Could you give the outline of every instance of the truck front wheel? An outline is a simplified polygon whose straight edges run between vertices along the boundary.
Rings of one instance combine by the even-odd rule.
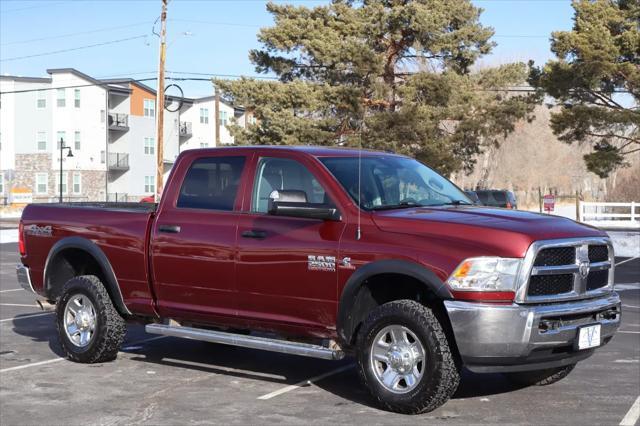
[[[357,356],[359,371],[362,380],[379,404],[390,411],[409,414],[415,414],[431,411],[442,405],[453,395],[459,383],[460,377],[445,334],[440,323],[430,309],[412,300],[400,300],[384,304],[373,310],[360,329],[357,338]]]
[[[65,285],[60,299],[57,303],[56,314],[56,321],[59,337],[67,357],[73,361],[84,363],[95,363],[109,361],[115,359],[125,336],[126,327],[125,322],[115,308],[106,289],[98,277],[89,275],[71,278]]]
[[[505,373],[507,378],[514,383],[526,386],[543,386],[552,384],[566,377],[574,368],[576,364],[572,364],[567,366],[555,368],[540,370],[509,373]]]

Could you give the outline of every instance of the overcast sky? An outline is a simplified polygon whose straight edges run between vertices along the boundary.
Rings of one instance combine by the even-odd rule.
[[[0,0],[0,73],[25,76],[45,76],[47,68],[75,68],[94,77],[117,77],[154,78],[157,69],[158,39],[152,33],[153,24],[160,12],[161,0],[72,1],[42,0]],[[248,51],[259,46],[256,36],[258,29],[272,24],[271,16],[266,12],[264,0],[172,0],[169,6],[167,71],[211,74],[254,75],[255,71],[248,59]],[[552,31],[571,29],[573,10],[569,0],[472,0],[476,5],[485,9],[480,21],[495,29],[497,46],[492,55],[482,59],[480,65],[492,65],[505,62],[534,60],[540,64],[550,57],[548,37]],[[212,93],[210,82],[180,82],[187,96],[205,96]],[[310,6],[328,3],[325,1],[287,1]]]

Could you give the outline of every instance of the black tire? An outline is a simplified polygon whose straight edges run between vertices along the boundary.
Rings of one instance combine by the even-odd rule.
[[[357,338],[357,359],[359,372],[361,379],[378,403],[386,410],[407,414],[417,414],[431,411],[446,403],[456,390],[460,381],[460,375],[441,324],[430,309],[412,300],[399,300],[384,304],[374,309],[359,330]],[[376,337],[386,326],[397,325],[407,328],[420,340],[425,352],[425,362],[422,367],[423,373],[414,388],[406,393],[398,394],[387,389],[378,381],[370,361],[370,354]]]
[[[56,314],[56,322],[59,338],[63,348],[68,358],[73,361],[83,363],[96,363],[110,361],[115,359],[123,341],[126,331],[126,323],[115,308],[106,289],[98,277],[91,275],[73,277],[64,286],[61,298],[57,301]],[[65,308],[70,299],[79,295],[87,297],[95,309],[95,329],[87,346],[80,347],[69,339],[65,327]]]
[[[574,369],[576,364],[572,364],[567,366],[548,369],[521,372],[505,373],[505,376],[514,383],[526,386],[546,386],[555,383],[564,378]]]

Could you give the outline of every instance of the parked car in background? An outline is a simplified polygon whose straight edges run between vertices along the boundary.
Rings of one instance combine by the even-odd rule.
[[[476,190],[475,193],[479,199],[482,204],[487,206],[494,207],[498,207],[512,209],[517,209],[517,201],[515,196],[512,191],[500,190]]]
[[[467,190],[466,189],[465,193],[473,202],[473,203],[478,205],[482,205],[482,203],[479,198],[475,191]]]

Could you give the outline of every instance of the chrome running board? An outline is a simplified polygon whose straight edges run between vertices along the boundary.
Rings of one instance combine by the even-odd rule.
[[[256,336],[243,335],[211,330],[188,327],[159,324],[149,324],[145,326],[146,333],[184,338],[202,341],[276,352],[329,360],[338,360],[344,358],[344,352],[338,348],[334,349],[328,348],[323,346]]]

